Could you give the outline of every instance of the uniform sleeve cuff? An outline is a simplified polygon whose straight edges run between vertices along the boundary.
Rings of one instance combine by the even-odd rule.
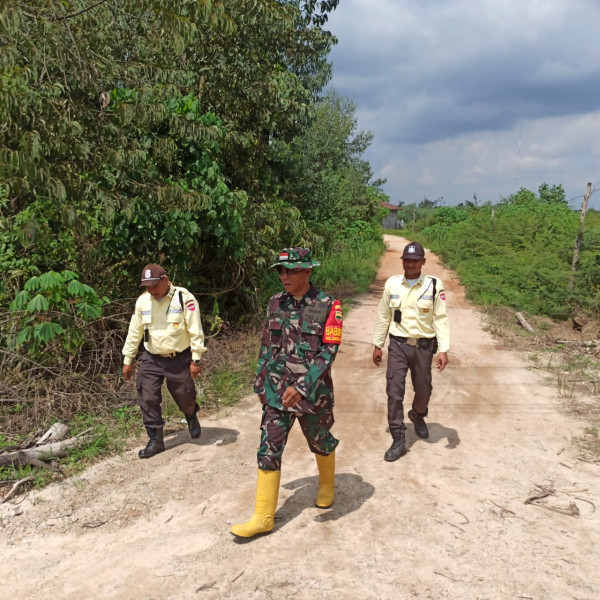
[[[127,356],[125,356],[124,359],[123,364],[128,366],[133,364],[133,357]]]

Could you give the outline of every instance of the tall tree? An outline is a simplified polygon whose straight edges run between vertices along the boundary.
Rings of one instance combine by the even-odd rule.
[[[272,140],[294,138],[306,125],[312,99],[329,76],[326,57],[333,39],[320,26],[338,2],[275,2],[271,0],[216,0],[210,3],[185,0],[64,1],[18,0],[0,7],[0,116],[4,125],[0,132],[0,176],[5,184],[0,192],[0,258],[5,286],[18,285],[19,278],[39,270],[71,268],[85,276],[86,281],[103,285],[108,279],[98,275],[108,269],[117,283],[148,257],[171,260],[190,281],[213,287],[225,286],[237,259],[254,265],[269,245],[279,245],[279,239],[304,236],[298,211],[277,199],[269,167]],[[255,229],[259,225],[266,228],[264,244],[256,244]],[[202,277],[191,267],[203,263]]]

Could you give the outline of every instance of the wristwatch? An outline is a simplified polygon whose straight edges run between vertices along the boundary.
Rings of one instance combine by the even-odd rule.
[[[192,360],[192,362],[193,364],[198,366],[201,365],[201,360],[199,359],[196,359]]]

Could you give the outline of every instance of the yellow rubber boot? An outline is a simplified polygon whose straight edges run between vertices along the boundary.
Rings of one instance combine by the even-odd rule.
[[[320,508],[328,508],[332,506],[334,502],[334,488],[335,466],[335,451],[326,456],[315,454],[316,459],[319,471],[319,488],[316,499],[315,505]]]
[[[232,525],[231,533],[237,536],[247,538],[252,537],[258,534],[270,532],[274,526],[274,518],[278,500],[278,495],[280,483],[281,471],[258,470],[258,476],[255,507],[255,512],[251,519],[245,523]]]

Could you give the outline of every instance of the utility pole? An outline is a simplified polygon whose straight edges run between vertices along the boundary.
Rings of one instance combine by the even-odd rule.
[[[584,221],[588,203],[591,192],[592,183],[588,181],[586,193],[583,200],[579,223],[579,226],[575,244],[571,269],[571,275],[569,279],[569,289],[573,289],[574,283],[575,273],[577,269],[583,232]]]

